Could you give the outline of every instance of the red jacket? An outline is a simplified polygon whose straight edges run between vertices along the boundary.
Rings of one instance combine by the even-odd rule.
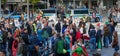
[[[82,35],[80,31],[79,30],[76,34],[76,40],[83,38],[82,37]]]
[[[17,55],[18,43],[16,40],[14,40],[12,46],[12,54],[13,56],[17,56]]]

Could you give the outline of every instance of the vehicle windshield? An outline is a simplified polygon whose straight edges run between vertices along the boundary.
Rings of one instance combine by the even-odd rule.
[[[17,12],[13,13],[13,15],[21,15],[21,13],[20,12]]]
[[[74,14],[88,14],[88,10],[74,10]]]
[[[45,13],[56,13],[56,10],[42,10],[44,14]]]

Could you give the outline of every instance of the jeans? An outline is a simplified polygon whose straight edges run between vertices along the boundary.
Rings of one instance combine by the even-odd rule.
[[[12,49],[8,49],[9,55],[10,56],[12,56]]]
[[[2,48],[2,43],[0,43],[0,51]]]
[[[106,35],[103,40],[105,48],[106,47],[108,47],[109,39],[108,35],[107,37]]]
[[[114,49],[116,53],[119,49],[119,45],[116,45],[114,48]]]
[[[108,37],[109,39],[109,44],[113,43],[112,42],[112,34]]]
[[[95,51],[96,47],[96,38],[90,38],[90,49],[91,51]]]

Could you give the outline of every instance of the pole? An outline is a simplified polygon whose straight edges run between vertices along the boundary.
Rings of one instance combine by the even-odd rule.
[[[20,5],[21,9],[22,11],[23,1],[24,0],[21,0],[21,4],[20,2],[21,6]]]
[[[89,10],[91,7],[91,1],[89,0],[88,1]]]
[[[0,20],[2,16],[1,11],[1,0],[0,1]]]
[[[29,20],[29,0],[27,0],[27,20]]]
[[[74,10],[75,8],[75,0],[74,1],[74,5],[73,3],[74,6]]]
[[[47,0],[47,8],[49,8],[50,2],[49,4],[49,0]]]

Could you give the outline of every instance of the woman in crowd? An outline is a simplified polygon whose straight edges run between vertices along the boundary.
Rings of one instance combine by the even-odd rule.
[[[96,47],[96,31],[94,26],[93,25],[90,29],[89,35],[90,37],[90,49],[93,53],[95,51]]]
[[[100,23],[97,23],[97,28],[96,37],[96,41],[97,45],[96,45],[99,52],[102,48],[102,30],[100,28]]]

